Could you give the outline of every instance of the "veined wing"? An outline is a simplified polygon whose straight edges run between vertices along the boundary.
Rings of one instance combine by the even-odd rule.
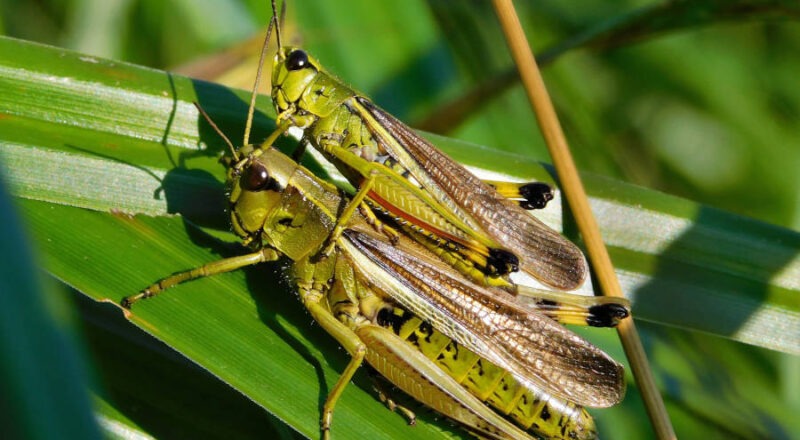
[[[406,308],[430,323],[449,337],[512,373],[520,381],[548,391],[557,396],[579,404],[594,407],[606,407],[619,403],[624,393],[623,367],[606,354],[586,341],[540,313],[520,307],[507,292],[478,286],[410,240],[401,240],[394,246],[379,237],[369,228],[356,227],[345,232],[341,245],[367,280]]]
[[[482,232],[517,256],[522,269],[547,285],[560,290],[571,290],[580,286],[586,277],[587,267],[583,254],[574,244],[544,224],[513,202],[502,197],[493,189],[432,145],[404,124],[363,97],[355,97],[360,111],[379,143],[393,159],[402,165],[442,205],[469,224],[475,225],[478,234]]]

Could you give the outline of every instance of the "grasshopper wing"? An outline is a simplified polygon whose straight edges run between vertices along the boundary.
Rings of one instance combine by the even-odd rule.
[[[402,238],[395,246],[376,236],[372,230],[359,228],[346,231],[342,245],[356,264],[357,269],[377,287],[403,306],[430,323],[449,337],[512,373],[521,383],[549,391],[553,394],[578,404],[593,407],[606,407],[619,403],[624,393],[624,376],[623,367],[603,352],[575,334],[538,312],[520,306],[507,292],[476,285],[451,267],[432,256],[418,244]]]
[[[571,290],[580,286],[586,277],[587,267],[583,254],[574,244],[531,215],[515,203],[501,196],[492,188],[432,145],[404,124],[363,97],[357,97],[358,109],[364,118],[372,123],[367,124],[382,148],[408,171],[442,205],[477,229],[476,234],[483,233],[516,255],[523,270],[548,286],[561,290]]]

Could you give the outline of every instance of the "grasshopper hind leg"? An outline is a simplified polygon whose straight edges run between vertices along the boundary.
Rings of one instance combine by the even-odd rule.
[[[587,319],[587,325],[595,327],[615,327],[620,320],[629,316],[629,310],[624,305],[617,303],[606,303],[594,305],[589,308],[590,315]]]
[[[365,203],[360,205],[360,211],[365,218],[368,224],[373,227],[377,231],[385,235],[389,239],[392,244],[396,244],[398,242],[400,234],[397,230],[379,219],[368,204]]]
[[[551,185],[541,182],[516,183],[514,182],[484,181],[497,190],[500,195],[506,198],[516,200],[522,208],[527,210],[542,209],[554,198],[554,191]]]
[[[548,202],[554,198],[553,188],[549,185],[539,182],[534,182],[523,185],[519,189],[520,194],[526,199],[519,204],[526,210],[537,209],[542,209],[546,206]]]
[[[621,298],[594,296],[583,296],[562,292],[548,291],[536,289],[525,286],[519,286],[517,301],[537,310],[559,323],[597,327],[615,327],[623,319],[630,315],[630,306],[628,300]]]
[[[387,236],[393,244],[397,242],[399,234],[395,229],[385,224],[378,219],[372,211],[366,201],[366,197],[375,183],[375,174],[371,174],[362,184],[357,192],[348,203],[339,215],[336,221],[336,225],[327,239],[327,244],[321,252],[322,256],[329,256],[333,253],[335,245],[337,241],[348,225],[356,210],[359,210],[365,217],[368,223],[372,226],[379,232]]]

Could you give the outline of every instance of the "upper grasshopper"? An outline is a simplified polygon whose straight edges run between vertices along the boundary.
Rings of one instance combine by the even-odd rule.
[[[559,290],[571,290],[580,286],[586,277],[587,267],[585,259],[578,247],[525,211],[518,202],[507,199],[489,184],[479,179],[401,122],[327,72],[318,61],[302,49],[282,46],[280,33],[276,32],[279,47],[272,66],[272,98],[278,113],[276,133],[292,127],[304,128],[304,141],[320,151],[359,189],[351,202],[360,205],[366,200],[370,206],[403,220],[437,241],[463,254],[491,277],[521,269],[546,285]],[[552,194],[541,191],[541,185],[513,186],[512,196],[529,199],[525,207],[542,206]],[[279,25],[274,0],[272,24]],[[332,241],[342,228],[334,230]],[[347,222],[346,214],[338,221]]]

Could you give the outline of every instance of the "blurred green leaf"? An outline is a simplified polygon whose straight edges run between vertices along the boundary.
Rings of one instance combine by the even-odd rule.
[[[0,267],[0,362],[0,432],[4,438],[27,438],[32,439],[69,438],[100,439],[100,433],[91,411],[84,363],[75,345],[67,320],[69,314],[57,297],[44,294],[45,289],[26,238],[27,234],[6,191],[4,181],[0,179],[0,251],[3,260]]]

